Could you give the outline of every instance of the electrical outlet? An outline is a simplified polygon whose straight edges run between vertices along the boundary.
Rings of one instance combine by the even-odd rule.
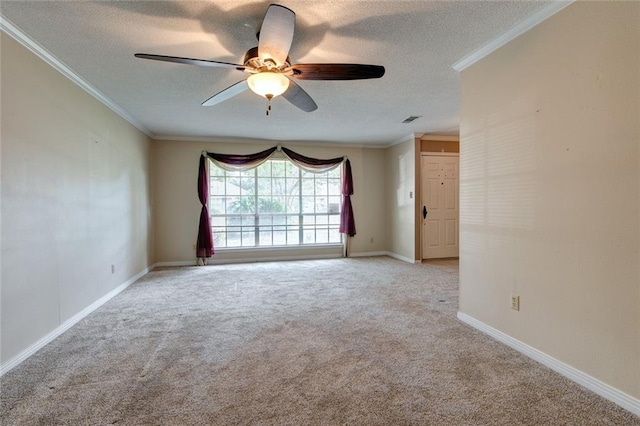
[[[196,248],[196,244],[193,244],[192,248],[195,252]]]
[[[518,311],[520,310],[520,297],[517,295],[511,295],[511,309]]]
[[[370,243],[374,243],[374,239],[372,236],[370,239]]]
[[[112,274],[115,273],[115,266],[113,263],[111,266],[111,272]]]

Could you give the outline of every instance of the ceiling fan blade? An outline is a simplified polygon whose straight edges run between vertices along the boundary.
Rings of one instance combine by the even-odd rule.
[[[216,61],[188,58],[161,55],[137,53],[133,56],[139,58],[169,62],[193,65],[197,66],[206,67],[215,67],[234,68],[238,70],[242,71],[246,68],[242,65]]]
[[[246,80],[238,82],[231,86],[214,95],[202,103],[202,106],[210,106],[215,105],[231,98],[245,91],[249,88]]]
[[[282,94],[282,98],[283,97],[295,106],[302,110],[306,112],[311,112],[317,109],[318,107],[311,97],[297,84],[293,81],[290,81],[289,88]]]
[[[383,76],[385,72],[384,66],[374,65],[352,64],[330,64],[320,63],[318,64],[296,64],[289,67],[293,72],[293,78],[304,80],[345,80],[368,79],[379,78]]]
[[[286,62],[293,39],[295,26],[295,13],[291,10],[283,6],[273,4],[268,7],[259,34],[259,41],[258,50],[259,58],[263,61],[271,59],[275,62],[277,66],[281,66]]]

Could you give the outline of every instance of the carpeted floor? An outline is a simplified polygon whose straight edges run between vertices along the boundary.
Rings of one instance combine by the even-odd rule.
[[[334,424],[403,425],[640,425],[639,418],[456,320],[458,275],[455,262],[412,265],[382,257],[161,269],[153,271],[3,377],[0,412],[3,425],[214,425],[239,424],[330,425]]]

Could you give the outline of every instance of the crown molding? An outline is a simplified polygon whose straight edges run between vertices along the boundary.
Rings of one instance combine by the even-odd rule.
[[[69,67],[31,38],[13,23],[0,14],[0,29],[34,54],[51,66],[78,86],[139,130],[151,138],[153,138],[153,134],[144,126],[126,111],[109,98],[102,93],[81,77]]]
[[[306,141],[300,140],[279,140],[231,137],[219,136],[183,136],[157,135],[152,137],[152,140],[157,141],[182,142],[203,143],[238,144],[265,145],[283,144],[287,146],[302,147],[336,148],[343,149],[384,149],[393,146],[386,143],[367,143],[336,142],[313,140]],[[402,139],[401,142],[406,141],[406,139]]]
[[[414,141],[416,140],[416,134],[412,133],[403,136],[395,140],[388,144],[381,146],[381,148],[389,148],[391,147],[405,142]]]
[[[524,20],[519,22],[508,30],[497,37],[488,43],[464,57],[452,65],[453,69],[459,72],[463,70],[519,36],[547,19],[574,2],[576,0],[563,0],[561,1],[554,1],[541,9]]]

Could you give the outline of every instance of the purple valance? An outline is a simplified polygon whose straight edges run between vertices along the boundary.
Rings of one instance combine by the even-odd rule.
[[[231,155],[211,153],[206,153],[209,158],[218,166],[226,170],[233,171],[241,169],[245,170],[254,168],[259,166],[265,162],[276,152],[278,147],[274,147],[254,154],[240,155],[231,154]]]
[[[281,147],[281,152],[291,161],[299,167],[306,171],[319,173],[320,172],[325,172],[333,169],[341,164],[345,161],[346,157],[339,157],[331,159],[317,159],[304,156],[284,147]]]

